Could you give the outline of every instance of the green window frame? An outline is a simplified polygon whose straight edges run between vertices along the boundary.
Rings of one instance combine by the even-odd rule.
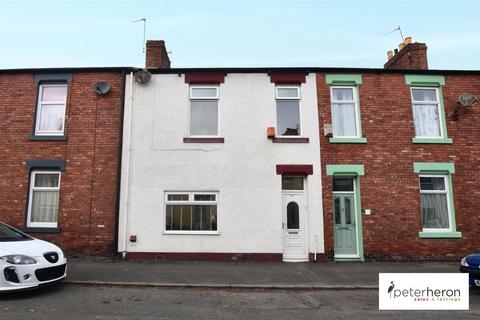
[[[358,85],[362,84],[362,74],[326,74],[325,77],[326,82],[330,87],[330,93],[332,88],[337,87],[353,87],[355,96],[355,112],[357,131],[357,137],[331,137],[329,140],[330,143],[367,143],[367,139],[363,137],[362,130],[361,119],[360,106],[359,89]],[[333,111],[332,113],[332,125],[333,123]]]
[[[455,172],[455,168],[453,163],[436,163],[414,162],[414,172],[420,176],[431,175],[444,175],[447,177],[448,199],[448,209],[450,213],[449,217],[449,221],[450,227],[448,231],[435,231],[431,229],[427,230],[423,230],[419,232],[419,238],[462,238],[462,233],[456,230],[456,226],[453,191],[452,180],[452,176]]]
[[[326,168],[327,175],[337,177],[354,177],[355,189],[355,197],[356,209],[355,222],[358,227],[356,234],[358,246],[359,258],[357,259],[338,259],[344,261],[364,261],[363,242],[362,212],[360,186],[360,181],[359,177],[364,175],[365,173],[363,164],[354,164],[344,165],[340,165],[327,165]]]
[[[438,75],[405,75],[405,82],[410,86],[410,90],[417,88],[426,88],[435,89],[438,95],[439,117],[442,136],[440,137],[427,138],[421,137],[416,137],[412,138],[412,143],[417,144],[452,144],[453,140],[448,137],[444,104],[443,95],[443,87],[445,84],[445,80],[444,76]],[[411,101],[413,107],[413,96],[411,96]]]

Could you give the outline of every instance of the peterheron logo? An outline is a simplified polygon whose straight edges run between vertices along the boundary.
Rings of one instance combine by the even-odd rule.
[[[379,310],[469,310],[469,299],[468,274],[452,273],[434,273],[430,274],[418,273],[379,273]]]

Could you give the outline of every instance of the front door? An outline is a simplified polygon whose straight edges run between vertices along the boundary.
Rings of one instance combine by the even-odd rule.
[[[335,258],[349,258],[358,256],[356,238],[355,210],[354,197],[354,193],[334,193],[333,199],[334,199],[333,209],[334,213],[334,244]]]
[[[305,211],[303,196],[303,192],[291,193],[283,192],[283,203],[282,207],[283,213],[283,241],[284,245],[283,256],[283,261],[297,262],[304,261],[308,261],[308,254],[306,246]]]

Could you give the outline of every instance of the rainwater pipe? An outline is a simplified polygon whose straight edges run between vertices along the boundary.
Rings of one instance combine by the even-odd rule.
[[[315,233],[314,238],[314,262],[318,261],[317,260],[317,236]]]

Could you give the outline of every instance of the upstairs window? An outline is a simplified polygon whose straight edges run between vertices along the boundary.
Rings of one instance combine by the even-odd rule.
[[[67,84],[41,84],[39,87],[39,91],[37,111],[35,130],[35,135],[64,135],[65,113],[66,108],[67,92],[68,87]]]
[[[415,134],[417,138],[440,138],[443,136],[441,123],[440,122],[440,115],[438,93],[438,88],[418,88],[412,87],[411,91],[415,129]]]
[[[294,87],[288,87],[280,86],[276,88],[277,119],[277,135],[282,136],[301,136],[300,119],[300,89],[298,86]]]
[[[219,132],[218,123],[218,111],[219,87],[215,86],[190,86],[190,109],[189,132],[189,136],[218,136]]]
[[[333,86],[331,89],[331,103],[332,115],[333,137],[355,138],[360,137],[357,109],[357,94],[355,86],[347,87]]]
[[[56,171],[33,171],[31,175],[29,203],[27,226],[32,227],[57,227],[59,202],[60,182],[60,172]]]

